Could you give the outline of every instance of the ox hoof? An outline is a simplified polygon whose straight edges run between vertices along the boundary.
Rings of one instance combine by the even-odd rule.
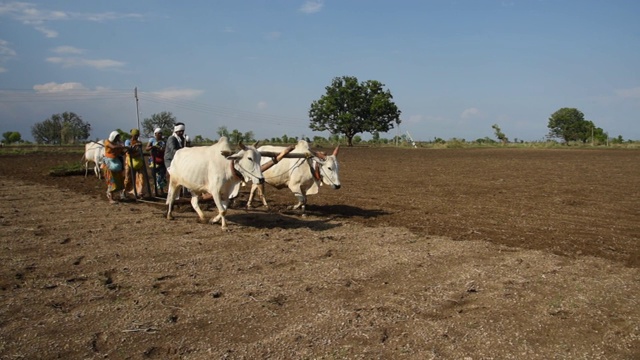
[[[202,218],[198,218],[197,221],[198,223],[205,224],[208,222],[206,219]]]
[[[175,219],[173,215],[168,215],[165,217],[169,220],[174,220]]]

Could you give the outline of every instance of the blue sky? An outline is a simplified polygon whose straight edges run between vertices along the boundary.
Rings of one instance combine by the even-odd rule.
[[[640,0],[421,0],[417,1],[347,0],[306,0],[108,1],[67,1],[49,0],[24,2],[0,1],[0,132],[20,131],[24,139],[31,140],[31,126],[65,110],[74,112],[92,125],[92,138],[103,138],[116,128],[127,130],[138,125],[134,90],[137,86],[140,121],[162,111],[169,111],[186,124],[188,134],[216,139],[219,126],[251,132],[259,139],[283,136],[329,136],[309,129],[308,112],[311,102],[320,98],[334,77],[355,76],[359,81],[378,80],[390,90],[402,114],[401,133],[408,131],[417,140],[494,137],[491,125],[497,123],[510,139],[543,140],[549,116],[561,107],[575,107],[611,135],[640,140]],[[384,135],[390,138],[397,133],[395,129]]]

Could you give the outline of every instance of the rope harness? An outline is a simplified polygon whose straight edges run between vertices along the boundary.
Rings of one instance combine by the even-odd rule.
[[[242,170],[246,173],[247,173],[260,180],[260,176],[255,175],[254,173],[242,167],[239,162],[236,162],[236,160],[234,160],[230,162],[231,170],[235,177],[244,182],[244,178],[242,172],[241,172],[234,166],[237,165]]]

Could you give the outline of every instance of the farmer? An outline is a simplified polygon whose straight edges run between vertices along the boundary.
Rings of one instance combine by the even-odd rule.
[[[125,153],[127,148],[121,144],[120,134],[116,131],[112,131],[105,143],[105,156],[103,166],[107,188],[107,197],[110,204],[117,204],[115,197],[115,195],[124,189],[124,175],[123,156]]]
[[[157,195],[162,196],[164,195],[164,189],[167,185],[166,176],[166,168],[164,162],[164,156],[166,143],[163,139],[162,131],[159,127],[154,130],[154,137],[150,139],[145,148],[151,154],[149,166],[154,170],[155,176]]]
[[[130,130],[131,137],[129,145],[129,150],[126,156],[124,170],[124,185],[125,195],[130,195],[134,197],[142,198],[143,196],[145,181],[144,173],[145,168],[143,162],[144,160],[142,152],[142,143],[139,139],[140,131],[136,128]],[[134,184],[135,182],[135,192],[134,194]]]
[[[185,130],[185,126],[183,122],[179,122],[175,125],[173,134],[167,139],[165,151],[164,156],[164,163],[170,177],[171,169],[171,162],[175,155],[176,151],[186,146],[186,140],[184,134]]]

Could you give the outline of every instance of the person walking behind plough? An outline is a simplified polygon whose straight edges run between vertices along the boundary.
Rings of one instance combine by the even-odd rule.
[[[105,143],[105,155],[104,162],[102,166],[104,170],[105,178],[107,186],[107,197],[110,204],[117,204],[116,195],[124,189],[124,174],[123,157],[127,149],[121,142],[120,136],[117,131],[112,131]]]
[[[124,185],[125,195],[130,195],[134,197],[143,198],[144,196],[145,180],[144,171],[145,169],[143,155],[141,149],[142,147],[142,143],[139,139],[140,131],[135,128],[130,131],[131,137],[129,147],[125,160],[124,173]],[[135,184],[135,194],[134,191],[134,182]]]
[[[154,130],[154,138],[151,138],[145,148],[151,154],[150,161],[150,166],[155,174],[156,188],[156,194],[159,196],[164,196],[164,190],[167,184],[166,177],[166,168],[164,163],[165,143],[163,139],[162,131],[159,127]]]

